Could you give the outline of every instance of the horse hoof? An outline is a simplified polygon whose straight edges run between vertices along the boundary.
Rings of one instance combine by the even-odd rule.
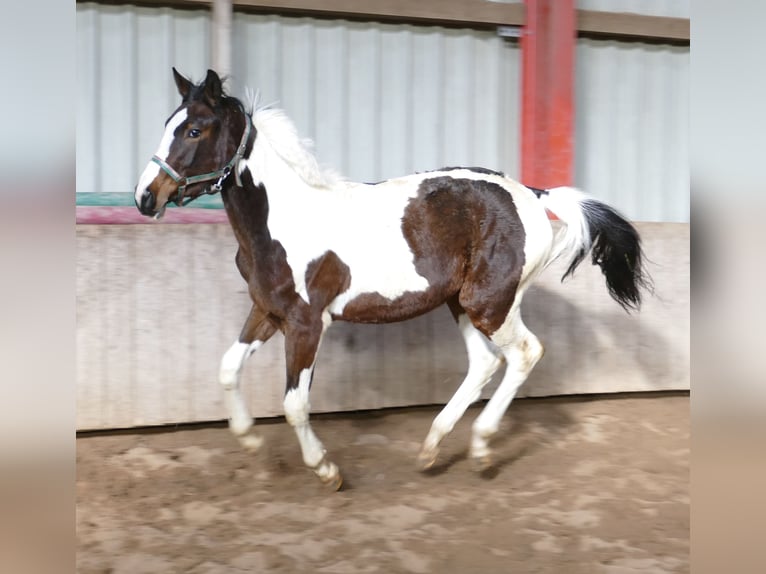
[[[340,490],[343,480],[338,468],[334,463],[324,460],[314,468],[315,474],[320,478],[321,482],[330,488],[335,491]]]
[[[488,471],[493,468],[493,459],[491,454],[486,454],[482,456],[473,457],[473,464],[474,470],[478,473],[484,473]]]
[[[263,437],[253,434],[246,434],[246,435],[238,437],[239,442],[246,451],[254,453],[258,451],[262,446],[264,442]]]
[[[323,481],[325,485],[327,485],[331,490],[335,491],[339,491],[341,488],[343,483],[343,479],[339,472],[335,476]]]
[[[436,461],[438,456],[439,451],[438,447],[430,450],[421,450],[418,456],[417,461],[418,466],[421,471],[426,471],[433,467]]]

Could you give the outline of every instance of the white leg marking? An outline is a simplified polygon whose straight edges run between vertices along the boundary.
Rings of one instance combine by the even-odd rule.
[[[473,326],[469,318],[464,314],[458,319],[458,324],[466,344],[469,361],[468,371],[465,378],[451,399],[435,419],[425,440],[420,457],[421,464],[429,467],[435,460],[438,453],[438,446],[444,437],[451,431],[470,405],[480,398],[481,391],[501,364],[501,358],[497,356],[496,351],[488,339]]]
[[[307,423],[310,409],[309,398],[309,385],[311,380],[312,368],[306,368],[299,375],[299,382],[297,387],[289,390],[285,395],[284,404],[284,410],[288,423],[295,426]]]
[[[284,410],[288,423],[295,428],[301,447],[304,461],[306,465],[313,468],[320,463],[324,456],[326,450],[311,429],[309,422],[310,405],[309,400],[309,385],[313,368],[307,368],[300,373],[298,387],[287,391],[284,401]]]
[[[175,137],[174,132],[187,118],[187,110],[184,108],[178,112],[168,121],[157,151],[155,155],[164,160],[168,157],[171,145]],[[160,172],[160,167],[151,160],[140,177],[135,192],[135,201],[139,202],[144,190],[150,185]]]
[[[262,345],[262,341],[255,341],[251,344],[236,341],[227,351],[222,358],[219,373],[219,382],[224,390],[224,400],[229,416],[229,427],[232,433],[238,437],[243,445],[249,449],[256,449],[262,444],[262,438],[247,434],[253,424],[253,419],[246,405],[239,388],[239,381],[241,370],[245,360],[258,348]]]
[[[287,392],[284,401],[284,409],[287,421],[294,428],[300,444],[304,463],[313,470],[323,482],[333,482],[339,477],[339,471],[335,464],[325,459],[326,450],[311,428],[309,421],[310,406],[309,401],[309,386],[313,369],[313,367],[305,369],[300,373],[298,387]]]
[[[220,367],[219,380],[224,389],[236,388],[238,385],[240,373],[245,360],[256,350],[262,345],[262,341],[257,340],[250,344],[237,341],[228,349],[222,358]]]
[[[470,453],[473,458],[484,458],[490,455],[488,440],[497,430],[503,416],[521,385],[523,384],[531,370],[542,356],[544,351],[543,347],[535,335],[526,328],[516,310],[510,312],[515,315],[511,321],[507,321],[501,329],[507,328],[513,333],[501,333],[498,339],[506,341],[503,348],[507,364],[506,372],[499,386],[473,425],[473,432]]]

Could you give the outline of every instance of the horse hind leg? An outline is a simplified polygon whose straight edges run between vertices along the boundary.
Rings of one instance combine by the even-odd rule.
[[[507,366],[506,371],[497,389],[473,424],[470,456],[479,471],[486,470],[492,466],[492,455],[489,445],[490,438],[497,432],[501,420],[520,387],[524,383],[532,369],[544,354],[544,348],[536,336],[524,325],[517,306],[513,307],[502,327],[489,337],[501,350],[506,360]]]
[[[263,442],[263,438],[251,432],[254,421],[245,402],[240,389],[239,382],[242,368],[246,359],[275,333],[276,329],[261,311],[253,305],[246,322],[239,337],[226,352],[222,358],[219,371],[219,382],[224,391],[224,401],[229,418],[229,428],[246,450],[255,451],[259,449]]]
[[[449,305],[457,319],[458,324],[466,345],[469,363],[468,371],[464,379],[451,399],[434,420],[418,456],[418,465],[425,471],[434,465],[438,455],[440,442],[451,431],[470,405],[479,399],[482,390],[502,363],[502,357],[494,346],[472,323],[463,310],[454,305]]]

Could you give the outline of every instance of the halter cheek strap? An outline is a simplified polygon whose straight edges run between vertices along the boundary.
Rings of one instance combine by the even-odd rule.
[[[214,194],[221,191],[223,182],[230,174],[234,168],[235,174],[235,181],[238,186],[242,186],[237,165],[244,155],[251,130],[251,121],[246,116],[246,125],[239,145],[232,159],[224,166],[220,169],[216,171],[193,176],[183,177],[171,166],[163,159],[155,155],[150,159],[155,163],[175,182],[179,184],[177,195],[175,202],[179,207],[187,204],[195,198],[184,198],[185,190],[187,186],[197,183],[214,180],[218,180],[203,192],[206,194]]]

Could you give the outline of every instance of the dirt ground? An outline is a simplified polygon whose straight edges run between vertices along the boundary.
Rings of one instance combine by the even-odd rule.
[[[444,443],[436,468],[424,474],[415,469],[416,454],[438,408],[422,408],[312,417],[313,426],[346,479],[341,492],[330,492],[303,465],[293,430],[281,419],[257,422],[267,443],[256,455],[245,453],[223,425],[126,434],[80,436],[77,441],[77,506],[78,572],[83,574],[370,573],[584,573],[689,572],[689,396],[666,395],[515,400],[494,442],[497,468],[480,476],[466,457],[471,425],[481,406],[472,407]]]

